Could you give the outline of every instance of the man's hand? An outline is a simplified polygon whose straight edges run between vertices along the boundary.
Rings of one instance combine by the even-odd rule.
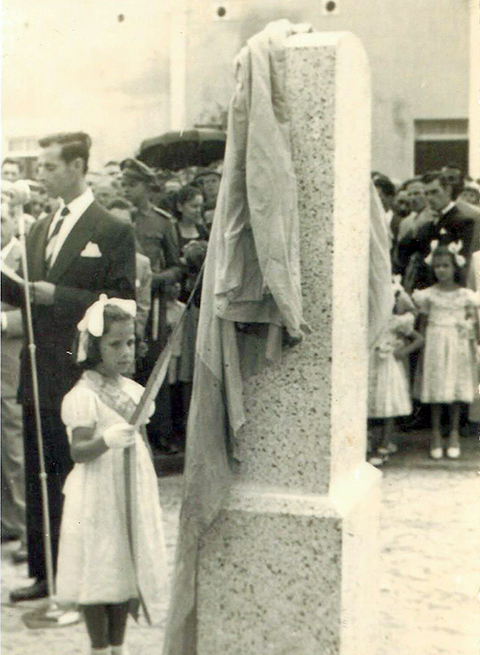
[[[32,301],[34,304],[45,305],[53,305],[54,301],[55,285],[49,282],[41,281],[32,284]]]

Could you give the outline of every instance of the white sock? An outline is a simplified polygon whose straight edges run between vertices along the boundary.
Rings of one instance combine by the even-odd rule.
[[[110,655],[110,651],[109,647],[102,648],[100,649],[96,649],[92,647],[91,651],[91,655]]]
[[[126,645],[124,644],[120,646],[111,646],[111,655],[129,655],[129,652]]]

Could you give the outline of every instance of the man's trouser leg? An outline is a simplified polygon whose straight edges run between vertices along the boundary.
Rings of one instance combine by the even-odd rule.
[[[73,465],[70,456],[68,441],[65,427],[61,420],[59,411],[49,409],[41,411],[43,445],[47,485],[53,566],[55,574],[56,567],[63,500],[63,486],[66,478]],[[38,453],[37,431],[33,407],[27,405],[24,409],[24,434],[25,456],[27,532],[29,575],[39,580],[46,580],[42,494]]]
[[[2,426],[1,449],[1,490],[2,512],[1,518],[2,532],[17,536],[23,543],[25,539],[25,478],[23,434],[22,408],[13,397],[1,397],[1,418]]]

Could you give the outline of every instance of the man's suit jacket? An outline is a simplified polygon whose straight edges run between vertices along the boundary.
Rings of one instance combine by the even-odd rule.
[[[408,235],[399,243],[399,250],[402,258],[416,257],[417,263],[415,275],[415,280],[412,284],[412,288],[424,288],[434,284],[436,280],[431,267],[424,263],[424,259],[429,255],[431,242],[436,240],[441,244],[448,244],[455,241],[462,241],[462,248],[460,253],[466,260],[466,264],[462,269],[462,276],[461,283],[465,284],[467,280],[472,253],[480,249],[479,233],[480,225],[480,210],[465,202],[459,201],[436,223],[432,222],[424,225],[420,228],[416,236]]]
[[[45,252],[49,227],[54,215],[38,221],[32,226],[27,239],[27,256],[29,280],[33,282],[43,280],[55,285],[54,304],[49,306],[33,304],[32,309],[41,407],[59,409],[62,398],[74,385],[80,374],[75,362],[74,341],[77,325],[90,305],[103,293],[111,296],[135,299],[135,245],[132,227],[108,213],[100,204],[94,201],[76,223],[63,245],[52,267],[47,272],[45,264]],[[25,405],[31,405],[33,401],[30,366],[27,349],[23,347],[19,399]],[[8,284],[1,278],[5,300],[18,306],[24,300],[18,288]]]

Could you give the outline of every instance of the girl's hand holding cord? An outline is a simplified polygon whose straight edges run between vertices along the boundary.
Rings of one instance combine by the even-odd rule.
[[[103,440],[108,448],[127,448],[135,444],[136,436],[134,427],[126,423],[119,423],[113,425],[106,429],[103,435]]]

